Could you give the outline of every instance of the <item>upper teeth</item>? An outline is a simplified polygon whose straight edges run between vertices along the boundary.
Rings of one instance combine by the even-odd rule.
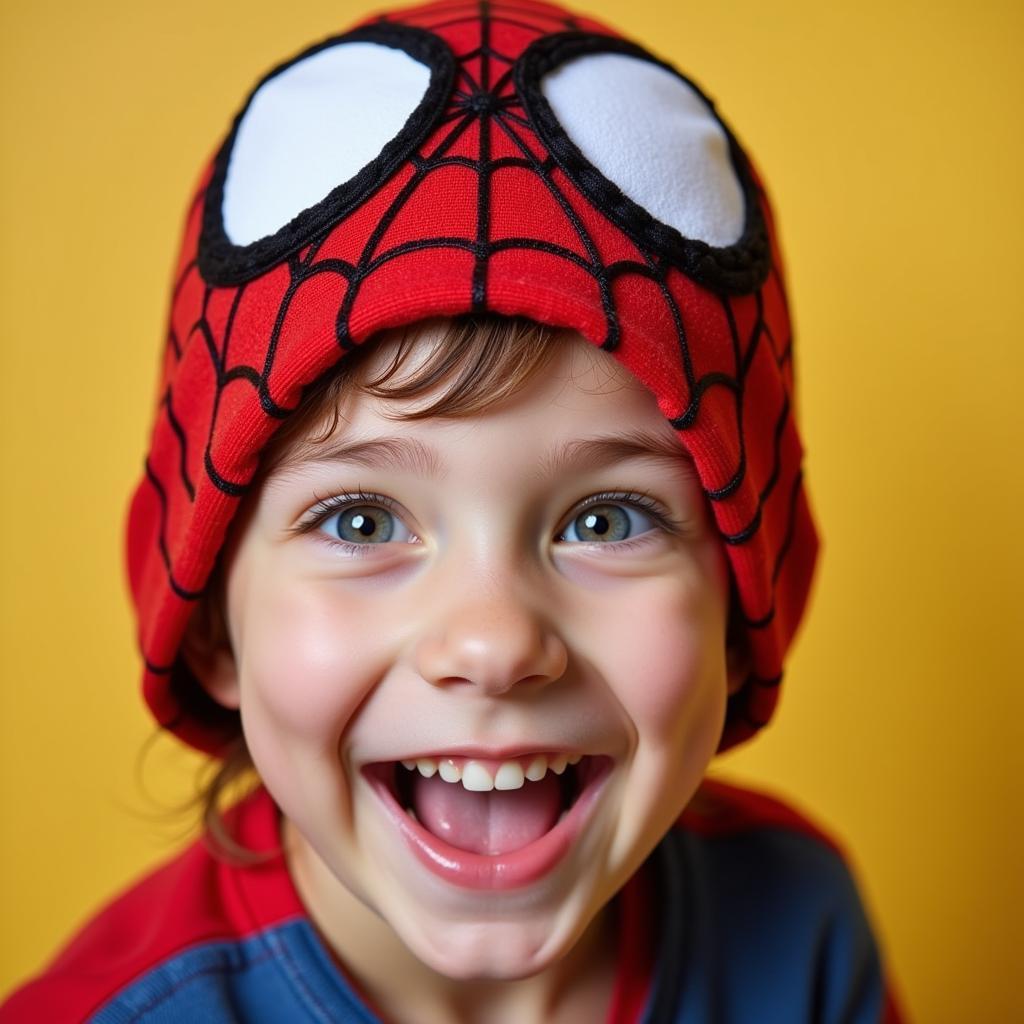
[[[461,763],[452,758],[436,758],[426,757],[401,761],[402,765],[410,771],[418,771],[424,778],[430,778],[437,774],[446,783],[461,783],[467,791],[484,792],[495,790],[515,790],[523,787],[525,780],[536,781],[542,780],[548,771],[561,775],[569,764],[576,765],[582,756],[561,753],[550,755],[537,754],[525,763],[515,760],[503,761],[492,774],[491,769],[482,762],[469,759]]]

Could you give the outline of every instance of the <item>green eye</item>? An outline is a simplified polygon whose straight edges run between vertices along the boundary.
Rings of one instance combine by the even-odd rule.
[[[601,503],[589,506],[573,519],[562,534],[560,540],[590,543],[613,542],[622,540],[648,532],[657,525],[652,518],[639,510],[624,504]]]

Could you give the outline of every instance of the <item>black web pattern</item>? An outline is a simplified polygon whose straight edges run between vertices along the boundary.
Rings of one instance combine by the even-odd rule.
[[[724,542],[735,549],[748,544],[761,528],[765,510],[777,487],[786,488],[786,523],[770,574],[773,594],[798,529],[802,479],[798,461],[788,467],[784,447],[791,427],[792,351],[782,285],[774,266],[767,266],[762,284],[750,295],[731,296],[726,287],[713,293],[729,329],[732,369],[700,370],[691,345],[684,313],[670,283],[679,271],[669,256],[634,242],[635,257],[604,261],[600,243],[586,223],[575,194],[556,158],[537,141],[535,128],[512,82],[520,53],[503,52],[494,42],[495,26],[537,39],[555,32],[603,32],[600,28],[528,3],[495,3],[461,0],[408,12],[406,25],[456,38],[463,28],[479,25],[478,45],[455,52],[454,83],[446,106],[435,117],[429,137],[410,154],[407,179],[383,210],[355,259],[323,254],[334,238],[332,223],[295,245],[283,262],[287,273],[259,360],[235,359],[231,334],[249,289],[265,287],[265,275],[235,285],[212,285],[199,273],[202,256],[184,261],[175,284],[160,413],[169,427],[168,444],[176,447],[175,457],[146,461],[146,477],[160,504],[157,544],[171,590],[189,603],[202,595],[205,578],[182,578],[176,569],[168,521],[175,516],[189,517],[198,492],[194,451],[202,445],[201,470],[215,489],[231,499],[242,497],[251,480],[223,467],[217,443],[225,393],[243,382],[254,391],[264,414],[275,422],[286,418],[297,404],[284,402],[275,378],[280,340],[299,290],[324,274],[345,281],[332,332],[341,352],[358,343],[349,326],[365,285],[396,260],[418,251],[459,250],[472,256],[471,312],[489,311],[489,264],[499,254],[511,249],[542,252],[584,273],[596,286],[604,321],[603,349],[615,352],[621,343],[621,325],[613,287],[618,279],[634,275],[652,282],[673,324],[687,390],[687,404],[670,421],[679,432],[694,429],[707,396],[720,388],[731,396],[740,455],[729,478],[704,491],[715,506],[736,497],[749,474],[744,397],[749,377],[761,350],[767,348],[782,383],[774,416],[770,465],[758,489],[755,509],[738,528],[721,531]],[[382,248],[390,229],[425,182],[448,166],[470,170],[476,177],[476,224],[472,237],[450,234],[410,238]],[[579,250],[540,237],[492,237],[492,180],[497,170],[515,166],[533,174],[564,216]],[[206,426],[187,423],[177,409],[176,387],[187,385],[188,374],[179,372],[187,354],[197,346],[208,362],[204,372],[213,383],[213,397]],[[770,629],[777,613],[774,596],[769,607],[753,611],[737,608],[748,631]],[[747,686],[731,700],[730,715],[746,716],[752,731],[763,723],[748,712]],[[460,140],[472,127],[478,132],[477,155],[457,151]],[[201,189],[188,218],[196,233],[206,195]],[[772,688],[781,676],[750,679],[755,687]],[[402,21],[402,13],[382,16],[374,25],[387,26]],[[174,666],[147,661],[151,672],[165,674]],[[494,157],[496,140],[513,153]],[[168,466],[173,462],[176,479],[168,479]],[[172,487],[184,497],[172,502]],[[765,316],[769,300],[775,315]]]

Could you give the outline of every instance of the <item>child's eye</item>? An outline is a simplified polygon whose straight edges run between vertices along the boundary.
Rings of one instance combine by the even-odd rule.
[[[406,542],[413,536],[403,522],[393,513],[387,509],[368,505],[354,505],[343,509],[331,515],[320,523],[319,528],[333,539],[356,545],[380,544],[392,541]]]
[[[307,513],[294,529],[296,533],[316,532],[327,536],[331,541],[352,547],[367,547],[393,542],[411,542],[417,540],[396,510],[391,509],[392,501],[384,496],[361,493],[340,495],[322,500]]]
[[[648,512],[642,511],[633,504],[623,501],[610,502],[597,500],[585,507],[567,524],[558,539],[562,541],[592,543],[610,543],[629,539],[646,533],[661,526],[668,528],[667,516],[654,506]]]

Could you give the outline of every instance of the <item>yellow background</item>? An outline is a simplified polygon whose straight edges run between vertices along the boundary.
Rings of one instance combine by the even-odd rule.
[[[594,0],[589,10],[619,25],[704,83],[759,160],[780,210],[795,308],[809,479],[827,545],[810,623],[793,658],[778,722],[750,749],[725,758],[721,771],[786,792],[846,840],[907,1008],[922,1022],[1005,1022],[1020,1012],[1022,702],[1022,428],[1021,138],[1023,7],[1019,2],[668,2]],[[142,464],[172,259],[185,199],[199,168],[259,71],[373,8],[363,3],[179,0],[173,3],[4,1],[0,35],[3,246],[0,269],[0,568],[0,821],[0,993],[39,965],[72,928],[130,878],[180,844],[181,827],[155,821],[134,776],[137,752],[151,731],[136,690],[137,664],[120,562],[124,502]],[[143,764],[146,790],[164,803],[187,795],[196,759],[161,739]]]

